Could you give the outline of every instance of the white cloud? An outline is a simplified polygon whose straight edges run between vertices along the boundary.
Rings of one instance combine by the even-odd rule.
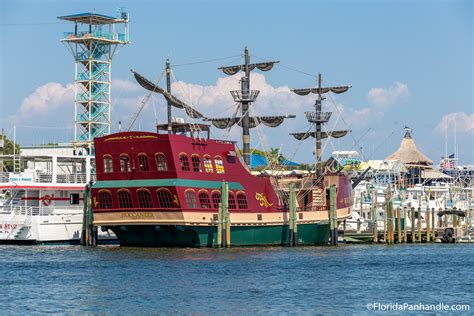
[[[210,117],[215,116],[220,116],[232,114],[234,101],[229,91],[240,89],[240,73],[236,75],[218,79],[216,85],[206,86],[191,84],[180,81],[172,84],[173,94],[184,101]],[[314,100],[314,96],[301,97],[291,92],[288,86],[274,87],[267,82],[264,75],[255,72],[251,76],[251,89],[261,91],[256,101],[253,105],[254,111],[260,115],[266,115],[289,114],[300,113],[305,110],[311,110]]]
[[[113,79],[112,82],[111,87],[112,91],[120,95],[123,93],[130,93],[143,91],[143,89],[139,84],[134,81],[119,79]]]
[[[410,92],[407,85],[398,81],[388,88],[371,88],[367,94],[367,98],[371,103],[375,105],[383,108],[393,104],[399,100],[408,96],[409,96]]]
[[[453,131],[456,127],[456,132],[461,133],[474,133],[474,113],[470,114],[463,112],[454,112],[445,115],[442,117],[435,130],[443,134],[447,131],[445,130]]]
[[[54,82],[50,82],[39,87],[31,94],[25,98],[23,100],[20,107],[20,118],[24,118],[33,117],[37,115],[44,115],[52,111],[67,105],[72,105],[74,101],[74,87],[71,83],[64,86],[62,84]]]

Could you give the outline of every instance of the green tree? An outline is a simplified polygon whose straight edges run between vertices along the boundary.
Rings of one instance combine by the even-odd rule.
[[[3,151],[2,154],[5,155],[13,155],[14,151],[14,145],[15,147],[15,153],[18,155],[20,151],[20,146],[9,139],[5,136],[4,135],[0,135],[0,142],[2,138],[4,141]],[[8,172],[12,172],[14,168],[13,167],[13,160],[8,160],[3,163],[3,169]]]

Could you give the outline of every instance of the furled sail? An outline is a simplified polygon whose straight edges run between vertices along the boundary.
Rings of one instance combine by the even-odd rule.
[[[162,94],[168,102],[172,105],[177,108],[184,109],[187,115],[192,118],[202,118],[205,116],[199,112],[188,105],[179,99],[174,96],[164,89],[157,85],[156,85],[138,73],[133,70],[131,70],[135,78],[140,85],[144,88],[150,91]]]
[[[295,118],[295,115],[284,115],[282,116],[259,116],[249,117],[249,128],[253,128],[257,126],[261,123],[269,127],[276,127],[282,124],[285,118]],[[242,127],[242,121],[241,117],[229,117],[227,118],[206,118],[203,120],[210,121],[216,127],[220,129],[225,129],[237,124]]]
[[[327,131],[321,132],[321,139],[328,138],[326,137],[340,138],[346,135],[349,131],[347,130],[343,130],[339,131]],[[304,140],[310,137],[316,138],[316,132],[312,131],[314,132],[298,133],[293,133],[289,134],[292,135],[295,139],[300,140]]]
[[[278,63],[278,61],[273,61],[269,62],[265,62],[259,63],[249,64],[249,69],[250,71],[256,68],[257,68],[262,71],[268,71],[272,69],[275,63]],[[245,69],[245,65],[237,65],[233,66],[223,67],[218,68],[221,69],[225,74],[229,75],[233,75],[237,73],[241,70],[244,71]]]
[[[340,86],[336,87],[329,87],[315,88],[295,89],[291,90],[295,93],[301,96],[307,95],[310,93],[319,94],[324,94],[328,92],[332,92],[338,94],[346,92],[352,86]]]

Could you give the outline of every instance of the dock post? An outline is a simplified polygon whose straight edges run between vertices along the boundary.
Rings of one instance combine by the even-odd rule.
[[[397,241],[398,243],[402,243],[402,239],[401,224],[401,210],[398,206],[397,211],[397,236],[398,240]]]
[[[289,204],[289,246],[291,247],[296,246],[297,240],[297,234],[296,213],[296,194],[295,190],[294,185],[293,183],[290,183],[289,188],[290,192],[289,199],[290,197]]]
[[[225,233],[222,235],[225,236],[225,247],[230,247],[231,245],[231,225],[229,209],[228,204],[228,182],[225,182],[225,190],[224,192],[225,202],[223,205],[224,218],[225,224],[224,229],[225,227]]]
[[[228,183],[222,180],[221,189],[221,200],[218,219],[218,247],[226,247],[229,242],[230,246],[230,231],[227,233],[227,217],[230,221],[230,215],[228,215]],[[229,231],[230,229],[230,224],[229,226]]]
[[[422,233],[421,216],[421,206],[418,207],[417,222],[417,230],[418,232],[417,241],[421,243],[422,241]]]
[[[435,216],[435,210],[433,207],[431,210],[431,220],[432,236],[432,241],[435,241],[436,237],[436,232],[435,223],[436,225]]]
[[[220,192],[221,194],[221,201],[219,204],[218,220],[217,235],[217,247],[220,248],[225,247],[226,241],[226,235],[227,237],[225,226],[226,221],[225,217],[226,211],[225,211],[228,205],[228,192],[226,189],[226,182],[222,180]]]
[[[403,208],[403,217],[404,221],[403,230],[403,242],[406,243],[407,241],[407,210],[405,205]]]
[[[330,214],[329,218],[331,242],[331,245],[336,246],[337,246],[338,238],[337,223],[337,219],[336,192],[336,184],[335,186],[334,184],[330,186]]]
[[[390,244],[394,244],[394,215],[393,202],[394,201],[390,200],[389,205],[389,242]]]
[[[426,230],[426,242],[430,243],[429,242],[431,241],[431,237],[430,220],[430,209],[427,207],[425,211]]]
[[[388,212],[388,203],[389,202],[385,201],[384,208],[384,235],[383,233],[384,239],[384,243],[387,243],[387,229],[388,221],[387,219],[389,215]]]
[[[375,203],[374,198],[372,198],[371,214],[372,224],[372,235],[373,233],[372,239],[374,243],[378,243],[378,239],[377,214],[378,216],[377,211]]]
[[[416,242],[415,235],[415,208],[413,207],[411,207],[411,238],[411,242],[414,243]]]
[[[86,246],[87,242],[87,234],[88,214],[88,209],[87,202],[89,189],[87,183],[84,190],[83,199],[83,213],[82,226],[81,237],[80,242],[81,246]]]
[[[438,216],[438,227],[443,227],[443,221],[442,216]],[[442,210],[441,206],[439,209],[439,212],[443,211]]]

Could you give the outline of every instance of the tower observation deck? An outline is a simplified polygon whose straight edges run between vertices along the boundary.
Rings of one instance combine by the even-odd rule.
[[[75,61],[75,105],[74,148],[75,152],[85,150],[84,154],[93,154],[93,137],[100,137],[110,133],[111,66],[113,57],[120,47],[129,43],[129,36],[128,27],[129,19],[127,13],[119,10],[116,18],[95,13],[84,13],[58,17],[58,19],[74,22],[74,32],[65,32],[61,41],[70,49]]]

